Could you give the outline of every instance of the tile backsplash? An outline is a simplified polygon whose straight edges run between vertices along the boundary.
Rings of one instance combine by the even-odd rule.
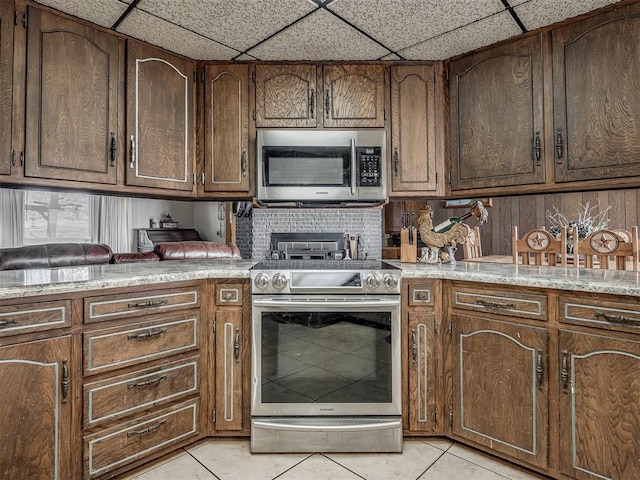
[[[250,258],[254,260],[261,260],[266,258],[270,248],[270,233],[312,233],[319,232],[332,233],[336,232],[360,234],[363,241],[363,250],[368,259],[381,259],[382,243],[382,208],[376,208],[271,208],[253,209],[250,216],[236,218],[236,242],[244,258]]]

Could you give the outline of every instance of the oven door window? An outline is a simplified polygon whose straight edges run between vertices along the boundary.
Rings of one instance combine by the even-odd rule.
[[[261,403],[388,403],[392,401],[391,349],[391,312],[368,312],[352,313],[313,311],[262,312],[261,359],[262,374]]]
[[[264,182],[265,186],[274,186],[278,187],[297,186],[349,187],[351,180],[351,160],[349,147],[263,147],[263,154]]]

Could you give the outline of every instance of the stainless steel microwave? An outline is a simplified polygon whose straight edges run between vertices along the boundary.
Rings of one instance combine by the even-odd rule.
[[[280,129],[276,130],[257,130],[257,200],[263,204],[304,205],[345,204],[343,205],[384,203],[387,194],[385,130],[312,130]]]

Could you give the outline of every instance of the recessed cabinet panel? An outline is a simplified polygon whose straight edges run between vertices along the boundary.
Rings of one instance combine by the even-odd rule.
[[[537,35],[452,62],[451,66],[450,97],[451,154],[452,160],[451,184],[453,190],[544,183],[545,177],[543,143],[544,139],[543,116],[541,37]]]
[[[249,192],[248,99],[248,65],[206,65],[206,117],[204,190],[210,192]]]
[[[14,10],[12,1],[4,1],[0,3],[0,175],[9,175],[11,172],[11,137],[12,115],[12,84],[13,62],[13,14]]]
[[[145,186],[167,189],[192,191],[193,186],[194,118],[194,63],[177,56],[173,56],[159,49],[129,40],[128,45],[127,76],[127,134],[128,152],[126,181],[128,185]]]
[[[117,110],[118,106],[118,69],[119,59],[118,38],[83,25],[30,7],[28,33],[25,168],[25,176],[115,184],[117,179],[116,171],[118,134]]]
[[[391,109],[392,113],[391,128],[392,147],[391,184],[393,193],[434,191],[436,187],[436,148],[434,67],[425,65],[392,66],[391,83]]]
[[[555,151],[555,180],[559,182],[635,176],[640,176],[640,77],[640,5],[636,4],[552,31],[553,47],[554,127]]]
[[[311,64],[304,64],[300,65],[257,65],[255,70],[256,78],[256,127],[313,127],[317,126],[318,110],[318,105],[316,82],[316,66]]]

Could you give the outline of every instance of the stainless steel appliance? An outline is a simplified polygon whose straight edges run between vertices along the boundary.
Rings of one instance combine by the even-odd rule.
[[[251,271],[252,287],[252,398],[251,447],[253,452],[398,452],[402,450],[400,322],[400,269],[381,261],[317,260],[268,260],[255,265]]]
[[[384,202],[387,196],[386,177],[386,147],[384,130],[309,130],[282,129],[278,130],[257,130],[257,201],[264,204],[299,205],[310,205],[341,204],[345,205],[374,204]]]
[[[271,248],[269,254],[269,258],[275,260],[279,259],[316,260],[325,259],[340,260],[345,258],[345,242],[346,234],[342,233],[271,233]]]

